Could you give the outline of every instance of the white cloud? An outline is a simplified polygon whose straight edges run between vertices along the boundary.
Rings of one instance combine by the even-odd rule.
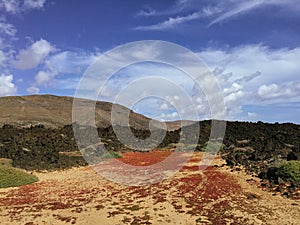
[[[178,114],[177,112],[173,112],[168,114],[162,113],[159,119],[169,121],[179,120],[180,119]]]
[[[299,0],[288,0],[284,1],[280,0],[252,0],[232,1],[233,0],[226,2],[226,4],[222,3],[222,2],[219,4],[220,12],[217,16],[209,25],[210,26],[232,18],[237,16],[248,12],[260,7],[269,6],[276,6],[280,9],[285,8],[291,9],[294,8],[295,10],[295,5],[299,4]]]
[[[192,6],[193,12],[190,13],[186,15],[173,17],[170,17],[166,20],[156,24],[144,26],[139,26],[134,28],[134,30],[162,30],[171,29],[178,26],[179,25],[184,24],[190,21],[196,20],[202,18],[208,18],[220,12],[220,11],[219,7],[209,6],[205,6],[207,7],[204,7],[199,10],[194,11],[194,10]],[[180,11],[183,9],[185,9],[188,4],[186,3],[190,3],[193,1],[181,1],[181,3],[179,2],[175,8],[169,11],[162,12],[158,12],[152,9],[150,10],[152,11],[140,11],[138,15],[148,16],[161,15],[168,14],[172,14],[175,12]],[[181,8],[181,10],[178,9]]]
[[[0,96],[7,96],[12,95],[16,93],[17,89],[14,83],[13,82],[13,75],[1,74],[0,77]]]
[[[148,5],[141,10],[135,15],[139,16],[143,16],[147,17],[151,16],[155,16],[170,15],[178,13],[183,11],[189,8],[191,8],[191,6],[195,4],[192,2],[197,3],[198,0],[176,0],[175,4],[169,8],[165,10],[160,11],[156,10],[149,6]]]
[[[268,86],[266,85],[262,85],[258,90],[258,92],[259,96],[264,97],[270,97],[270,95],[274,95],[273,94],[278,92],[279,90],[279,88],[277,84],[272,84]]]
[[[39,71],[35,77],[36,83],[36,85],[45,85],[49,83],[54,78],[57,73],[52,71]]]
[[[27,92],[31,94],[36,94],[40,92],[40,90],[39,86],[43,86],[47,87],[47,86],[51,85],[54,80],[56,75],[58,74],[56,73],[58,72],[49,70],[45,71],[42,70],[38,72],[35,77],[35,83],[31,86],[26,89]]]
[[[5,45],[4,42],[3,38],[0,37],[0,49],[4,48]]]
[[[258,116],[258,114],[257,113],[249,112],[247,114],[249,118],[254,118]]]
[[[46,0],[25,0],[24,3],[24,7],[28,9],[39,9],[44,7]]]
[[[215,16],[215,15],[220,13],[223,10],[218,6],[207,6],[203,8],[202,9],[203,15],[207,16],[205,17],[210,17]]]
[[[225,104],[228,106],[231,106],[231,104],[237,102],[235,101],[239,100],[245,96],[243,95],[245,95],[243,91],[239,90],[240,91],[233,92],[225,96],[224,97]]]
[[[298,96],[300,94],[300,90],[297,91],[297,85],[295,86],[292,84],[288,85],[288,86],[283,84],[279,86],[279,85],[273,83],[273,84],[268,85],[264,85],[260,86],[257,93],[260,98],[264,100],[272,99],[276,99],[287,101],[289,101],[289,97],[290,98],[294,96]]]
[[[290,11],[295,11],[298,13],[300,12],[299,1],[297,0],[284,0],[286,1],[278,0],[238,0],[240,1],[232,0],[224,1],[212,0],[205,4],[202,3],[197,0],[177,0],[174,5],[169,8],[165,10],[159,11],[147,6],[146,10],[142,10],[136,15],[141,16],[154,16],[173,15],[177,15],[177,17],[171,17],[167,20],[158,23],[153,25],[141,26],[136,27],[135,30],[163,30],[173,28],[184,23],[194,20],[205,19],[205,23],[208,18],[212,21],[207,26],[212,26],[213,25],[240,15],[244,14],[257,8],[268,6],[275,6],[279,9],[287,9]],[[183,16],[187,14],[187,16]]]
[[[8,22],[7,22],[5,17],[1,17],[1,9],[0,11],[0,50],[5,50],[7,55],[8,55],[8,53],[13,51],[12,44],[12,42],[16,40],[16,36],[17,30],[14,25]]]
[[[213,49],[207,49],[197,54],[212,68],[219,67],[223,74],[228,73],[232,74],[223,82],[247,82],[247,85],[255,86],[258,81],[262,84],[275,83],[281,83],[290,81],[294,81],[299,79],[300,64],[298,62],[300,55],[300,48],[289,49],[285,48],[281,49],[269,49],[268,47],[261,45],[246,45],[227,50]],[[225,65],[221,64],[228,59],[229,59]]]
[[[5,12],[13,13],[13,14],[17,12],[20,7],[19,5],[21,2],[17,0],[2,0],[0,3],[1,7],[5,9],[7,11]]]
[[[224,12],[218,17],[212,21],[209,25],[210,26],[214,24],[218,23],[222,21],[230,18],[237,15],[251,10],[262,5],[265,2],[262,0],[252,0],[248,1],[241,1],[233,4],[233,9]]]
[[[235,82],[230,86],[232,87],[228,88],[224,88],[223,92],[225,93],[223,94],[230,94],[238,91],[242,89],[243,87],[243,86]]]
[[[16,60],[13,64],[16,68],[25,70],[34,68],[38,66],[51,52],[55,51],[55,47],[51,45],[52,44],[42,38],[41,40],[37,41],[30,46],[29,48],[21,50],[18,55],[17,54]]]
[[[30,94],[39,94],[40,90],[40,89],[34,86],[30,87],[25,90]]]
[[[64,51],[53,55],[48,59],[46,63],[49,68],[58,72],[58,73],[71,74],[82,74],[87,68],[90,65],[99,57],[99,53],[93,53],[81,51],[75,52],[68,51]]]
[[[146,8],[141,10],[135,15],[138,16],[147,16],[145,17],[150,16],[155,16],[157,12],[157,11],[148,6],[146,7],[144,7]]]
[[[165,110],[169,109],[169,108],[168,104],[164,103],[160,106],[160,109]]]
[[[2,21],[0,18],[0,33],[2,33],[11,37],[15,36],[15,35],[17,31],[15,27],[11,24],[6,22],[6,21],[2,19]]]
[[[74,52],[68,51],[63,51],[65,52],[60,52],[52,54],[53,55],[48,56],[43,65],[44,69],[39,71],[35,76],[35,81],[31,87],[29,87],[27,91],[30,93],[38,93],[39,87],[44,86],[44,87],[51,86],[55,83],[57,86],[57,88],[66,89],[75,89],[80,79],[79,75],[82,75],[87,68],[97,59],[99,54],[98,52],[94,53],[87,52],[81,51]],[[70,73],[73,77],[71,78],[69,77],[65,79],[64,78],[60,79],[56,78],[60,75],[66,75]]]
[[[212,68],[217,68],[214,71],[223,89],[223,93],[225,102],[230,119],[235,119],[240,117],[243,110],[243,105],[263,105],[267,103],[279,103],[299,101],[300,92],[300,88],[297,88],[300,83],[300,79],[299,75],[300,69],[300,64],[297,62],[300,57],[300,48],[289,49],[285,48],[281,49],[271,49],[262,45],[247,45],[225,50],[219,49],[207,49],[197,54]]]
[[[1,8],[7,12],[13,14],[15,14],[27,11],[34,9],[39,9],[43,8],[46,2],[46,0],[0,0],[0,8]]]
[[[173,99],[178,101],[180,99],[179,96],[175,95],[174,97],[175,98]]]
[[[174,27],[180,24],[186,23],[186,22],[200,18],[202,15],[201,13],[197,12],[184,16],[180,16],[173,18],[171,17],[167,20],[157,24],[146,26],[139,26],[133,29],[136,30],[160,30],[169,29]]]
[[[6,60],[7,60],[6,54],[4,52],[0,50],[0,67],[4,67],[5,65]]]

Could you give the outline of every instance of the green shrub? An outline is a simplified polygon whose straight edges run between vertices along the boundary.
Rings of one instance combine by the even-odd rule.
[[[190,144],[186,146],[186,150],[188,151],[192,151],[196,150],[197,144]]]
[[[171,143],[169,144],[164,148],[169,149],[176,148],[177,144],[178,143]]]
[[[38,178],[35,176],[31,174],[29,174],[19,169],[14,168],[10,166],[0,166],[0,188],[15,187],[33,183],[38,181]]]
[[[300,161],[289,161],[285,162],[278,167],[277,173],[278,177],[279,177],[286,181],[293,181],[300,182]]]
[[[102,158],[105,159],[118,158],[122,158],[122,156],[115,152],[111,151],[112,152],[108,152],[102,155]]]
[[[213,152],[217,152],[221,150],[224,150],[222,149],[226,146],[225,145],[219,142],[217,142],[209,141],[205,143],[202,149],[202,151]]]
[[[176,146],[176,150],[179,151],[184,151],[186,146],[185,145],[184,143],[177,143]]]

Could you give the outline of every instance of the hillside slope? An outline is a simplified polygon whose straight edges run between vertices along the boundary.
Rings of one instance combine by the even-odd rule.
[[[62,97],[51,95],[32,95],[30,96],[18,96],[0,97],[0,127],[6,124],[8,124],[20,127],[24,127],[32,125],[42,124],[47,127],[52,128],[56,128],[71,124],[72,122],[72,115],[73,97]],[[98,101],[96,104],[96,108],[95,113],[97,126],[105,128],[111,125],[111,115],[112,103]],[[130,116],[130,122],[131,126],[137,129],[143,129],[148,128],[150,119],[140,114],[135,113],[131,111]],[[86,102],[92,103],[94,101],[84,100]],[[157,121],[158,127],[160,123]],[[121,106],[119,107],[123,108],[125,107]],[[180,125],[175,125],[176,127]]]

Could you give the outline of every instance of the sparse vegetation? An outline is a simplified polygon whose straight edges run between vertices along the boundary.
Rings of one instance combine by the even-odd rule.
[[[133,211],[137,211],[141,208],[137,205],[135,205],[131,207],[130,210]]]
[[[186,146],[186,150],[189,151],[195,151],[197,147],[197,144],[190,144]]]
[[[105,159],[118,158],[122,158],[122,156],[115,152],[111,151],[109,152],[108,152],[102,155],[102,158]]]
[[[165,148],[166,149],[171,149],[176,148],[177,143],[176,145],[176,143],[172,143],[168,144]]]
[[[219,142],[218,142],[209,141],[205,143],[202,149],[202,151],[215,152],[222,150],[224,150],[222,149],[226,146],[225,145]]]
[[[179,151],[184,151],[185,149],[185,144],[181,143],[177,143],[176,146],[176,150]]]
[[[196,223],[200,223],[201,222],[201,218],[200,216],[197,220],[196,218]]]
[[[283,180],[293,182],[293,181],[300,182],[300,161],[295,161],[289,161],[285,162],[278,167],[278,169],[277,173],[278,177],[282,178]]]
[[[15,187],[33,183],[38,181],[38,178],[35,176],[31,174],[25,172],[19,169],[14,168],[10,166],[4,165],[6,166],[0,166],[0,188]]]

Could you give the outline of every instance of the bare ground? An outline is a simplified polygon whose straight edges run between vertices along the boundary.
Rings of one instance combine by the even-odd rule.
[[[104,178],[94,171],[98,168],[110,168],[110,172],[114,174],[114,164],[109,161],[97,166],[95,170],[90,167],[84,167],[47,173],[34,173],[41,179],[38,183],[16,188],[0,189],[0,212],[1,224],[21,225],[48,224],[81,224],[88,225],[99,224],[103,225],[142,224],[181,224],[185,225],[202,224],[283,224],[300,224],[300,200],[290,200],[262,189],[258,179],[247,174],[243,171],[231,172],[229,168],[223,165],[224,161],[219,158],[215,159],[214,163],[217,167],[211,166],[200,172],[198,165],[203,153],[197,153],[180,171],[170,178],[156,184],[139,187],[131,187],[115,183]],[[127,163],[139,155],[129,154],[122,159]],[[139,165],[147,165],[148,162],[138,158]],[[158,152],[147,159],[157,157],[162,153]],[[123,179],[131,179],[128,175]]]

